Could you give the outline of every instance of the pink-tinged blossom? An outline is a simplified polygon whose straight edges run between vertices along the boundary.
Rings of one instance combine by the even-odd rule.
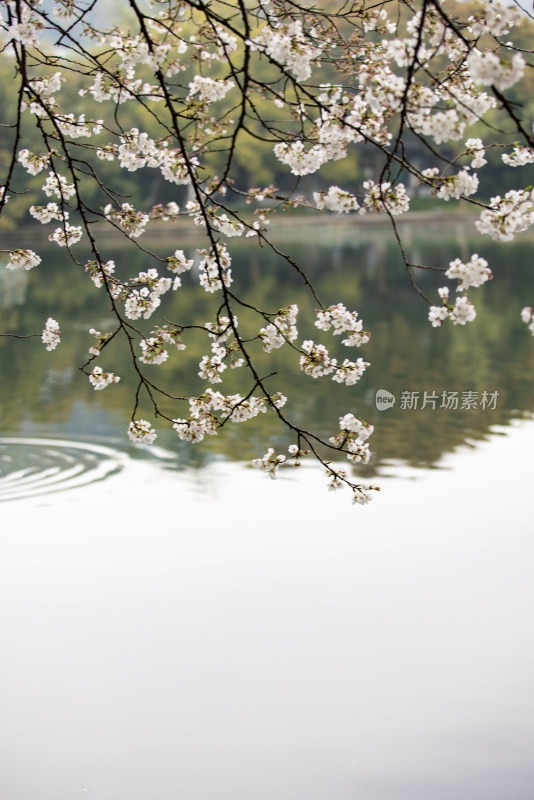
[[[177,432],[178,436],[181,440],[197,443],[201,441],[208,435],[216,435],[220,423],[216,417],[207,411],[199,411],[198,414],[187,419],[177,419],[173,420],[173,429]]]
[[[372,498],[371,493],[372,492],[377,490],[377,487],[363,485],[353,486],[353,504],[364,505],[370,502]]]
[[[25,5],[20,6],[21,21],[13,23],[7,27],[7,32],[8,40],[14,40],[27,47],[37,47],[39,43],[38,35],[40,31],[44,29],[45,25],[41,20],[32,14],[29,8]]]
[[[329,468],[325,470],[325,474],[328,480],[328,491],[335,491],[343,488],[348,481],[348,475],[346,470],[341,468]]]
[[[209,221],[214,229],[221,232],[224,236],[231,237],[237,237],[242,236],[245,230],[245,226],[240,222],[234,219],[230,219],[225,213],[218,216],[215,216]]]
[[[341,432],[329,438],[329,442],[335,447],[339,449],[346,454],[347,459],[352,463],[362,463],[367,464],[371,455],[367,440],[372,434],[374,430],[373,426],[356,417],[353,414],[349,413],[340,418],[339,423]]]
[[[112,334],[108,333],[103,333],[92,328],[89,330],[89,334],[95,337],[96,341],[94,345],[89,348],[88,352],[95,357],[99,356],[103,347],[110,338]]]
[[[454,325],[464,325],[468,322],[473,321],[476,317],[476,310],[472,302],[464,295],[457,297],[454,306],[447,304],[448,298],[448,293],[445,293],[446,286],[439,291],[444,303],[442,306],[431,306],[429,310],[428,318],[434,328],[441,326],[446,319],[450,319]]]
[[[52,76],[40,76],[42,77],[32,79],[29,83],[33,92],[37,95],[48,97],[60,91],[62,82],[66,81],[61,72],[57,71]]]
[[[134,320],[141,318],[148,319],[159,306],[162,300],[157,296],[151,296],[149,289],[145,287],[140,290],[131,290],[125,302],[124,310],[127,318]]]
[[[352,413],[348,413],[339,418],[339,426],[341,431],[350,433],[355,435],[358,443],[365,441],[371,436],[374,431],[374,426],[356,417]]]

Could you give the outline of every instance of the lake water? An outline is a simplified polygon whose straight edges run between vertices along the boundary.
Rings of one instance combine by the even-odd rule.
[[[342,286],[348,307],[357,308],[374,337],[364,355],[373,365],[353,392],[334,394],[331,382],[294,382],[281,355],[276,380],[294,396],[294,413],[328,429],[331,420],[349,409],[375,424],[374,459],[361,473],[383,489],[368,507],[353,507],[347,495],[326,492],[320,469],[309,466],[270,481],[243,461],[291,442],[261,419],[252,431],[241,425],[201,450],[183,445],[162,429],[155,450],[133,448],[123,438],[129,416],[128,381],[96,394],[75,370],[88,346],[87,328],[98,323],[93,298],[65,284],[60,262],[27,276],[28,284],[3,286],[2,329],[39,328],[48,314],[63,316],[64,343],[52,354],[35,342],[0,342],[0,486],[1,514],[0,555],[1,717],[0,796],[10,800],[70,800],[90,792],[95,800],[451,800],[530,800],[534,791],[534,646],[530,610],[534,603],[531,466],[534,438],[532,379],[534,342],[519,319],[520,308],[534,300],[530,241],[505,249],[468,236],[462,229],[435,230],[429,225],[424,239],[407,230],[422,257],[447,260],[477,252],[489,259],[497,280],[473,293],[478,319],[466,330],[430,329],[423,306],[408,292],[387,234],[335,226],[308,250],[288,240],[282,244],[305,259],[328,303],[338,300]],[[294,281],[272,281],[243,250],[240,276],[258,296],[272,297],[276,307],[302,291]],[[476,392],[477,408],[402,408],[402,393]],[[197,354],[186,352],[183,369],[168,368],[168,383],[187,382]],[[396,396],[395,407],[379,412],[374,399],[379,388]],[[484,391],[497,394],[495,408],[480,406]],[[277,283],[283,283],[283,299],[276,301]]]

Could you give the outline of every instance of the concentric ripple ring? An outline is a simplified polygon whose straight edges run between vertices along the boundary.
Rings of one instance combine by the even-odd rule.
[[[102,445],[62,440],[18,437],[0,437],[0,502],[37,496],[76,488],[102,480],[122,470],[128,457],[124,453]]]

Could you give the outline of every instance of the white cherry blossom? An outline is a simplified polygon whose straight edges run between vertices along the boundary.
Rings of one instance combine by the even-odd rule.
[[[60,328],[58,323],[54,318],[49,317],[46,322],[45,327],[42,332],[41,338],[43,343],[46,344],[46,349],[49,351],[54,350],[60,342]]]
[[[27,249],[20,249],[9,252],[9,260],[6,265],[6,269],[19,269],[28,270],[33,268],[41,263],[41,259],[34,251]]]
[[[157,437],[156,431],[151,426],[149,421],[142,419],[130,422],[128,429],[128,437],[133,443],[152,444]]]
[[[107,373],[103,372],[102,368],[98,366],[95,366],[89,376],[89,380],[95,390],[102,390],[111,384],[120,382],[120,378],[113,373]]]

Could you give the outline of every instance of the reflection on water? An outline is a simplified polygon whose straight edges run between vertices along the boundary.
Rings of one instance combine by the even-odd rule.
[[[45,495],[94,483],[116,473],[122,469],[124,458],[119,452],[110,448],[93,444],[54,440],[6,437],[0,437],[0,502],[4,501]]]
[[[525,238],[503,246],[473,235],[463,227],[431,223],[403,227],[411,260],[445,266],[458,255],[467,260],[474,251],[485,257],[495,272],[495,280],[471,293],[479,314],[467,327],[432,328],[427,320],[427,308],[409,286],[394,240],[383,227],[344,224],[306,230],[306,243],[290,241],[291,230],[280,230],[280,247],[302,262],[326,305],[343,299],[348,307],[357,309],[373,339],[360,352],[372,364],[359,383],[347,390],[327,378],[315,380],[298,373],[296,353],[284,347],[265,360],[265,373],[277,372],[268,382],[269,388],[289,396],[286,412],[304,426],[316,427],[325,437],[337,432],[337,418],[349,410],[376,426],[371,442],[374,461],[359,471],[367,476],[392,459],[416,465],[431,465],[466,440],[483,438],[493,426],[533,412],[531,378],[534,361],[533,342],[519,316],[525,302],[534,302],[534,273],[531,268],[531,241]],[[97,393],[74,367],[84,362],[92,342],[87,330],[92,326],[107,331],[112,324],[106,303],[80,269],[68,265],[62,252],[36,246],[44,257],[43,265],[27,275],[30,281],[24,305],[9,304],[6,293],[1,299],[1,330],[25,332],[38,331],[49,314],[59,319],[64,332],[60,348],[48,354],[38,341],[17,342],[0,338],[0,429],[7,435],[53,436],[82,441],[121,440],[127,449],[125,433],[130,417],[134,383],[126,345],[97,363],[121,376],[121,383]],[[283,261],[264,248],[261,253],[246,241],[232,245],[236,291],[246,290],[248,302],[275,310],[294,301],[300,306],[302,319],[313,319],[315,303]],[[182,465],[202,465],[216,456],[239,460],[261,456],[269,446],[284,448],[292,442],[268,415],[261,415],[253,423],[226,426],[223,434],[194,447],[177,440],[175,433],[160,423],[158,443],[177,454]],[[148,367],[149,377],[157,376],[171,394],[185,396],[201,393],[206,387],[196,373],[207,344],[192,337],[186,349],[160,367]],[[183,291],[177,291],[165,313],[171,321],[184,324],[210,318],[213,300],[195,282],[195,276],[185,275]],[[115,260],[120,276],[127,277],[151,265],[145,253],[126,254],[111,241],[104,255]],[[455,393],[483,397],[485,393],[499,393],[496,406],[452,407],[441,399]],[[227,370],[220,390],[245,394],[251,389],[244,370]],[[426,293],[437,302],[436,287],[446,282],[440,274],[424,272],[419,278]],[[381,388],[397,397],[396,405],[383,412],[376,407],[375,394]],[[419,394],[418,408],[402,406],[404,393]],[[301,339],[315,336],[318,330],[302,325]],[[346,358],[347,350],[332,340],[336,357]],[[259,327],[242,309],[239,322]],[[422,408],[425,392],[440,401]],[[170,242],[148,244],[166,253]],[[143,406],[137,416],[150,416],[150,408]],[[176,407],[166,409],[171,417],[181,416]],[[197,242],[192,241],[187,256],[194,256]],[[160,320],[155,318],[144,324],[147,331]],[[505,266],[514,263],[513,275]]]

